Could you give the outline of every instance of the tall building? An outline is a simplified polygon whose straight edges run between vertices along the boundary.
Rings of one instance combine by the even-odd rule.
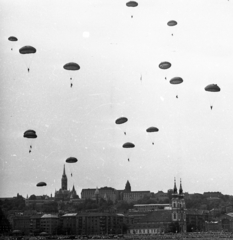
[[[63,190],[67,190],[67,182],[68,184],[67,177],[65,171],[65,165],[64,165],[62,178],[61,181],[61,189]]]
[[[179,193],[178,193],[176,185],[176,180],[174,180],[174,187],[172,197],[172,221],[178,223],[180,233],[181,232],[186,232],[186,225],[185,204],[184,196],[181,180],[180,182],[180,186]]]
[[[61,189],[60,189],[57,191],[55,191],[55,200],[69,201],[70,199],[75,198],[79,198],[77,194],[74,185],[71,191],[67,189],[68,183],[68,181],[65,170],[65,166],[64,164],[63,172],[61,180]]]

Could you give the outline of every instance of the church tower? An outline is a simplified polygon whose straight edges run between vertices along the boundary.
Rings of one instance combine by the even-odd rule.
[[[184,197],[181,180],[180,179],[180,184],[179,193],[178,193],[176,185],[176,178],[174,181],[174,187],[172,195],[172,221],[176,223],[178,223],[179,229],[177,229],[177,231],[184,232],[186,232],[186,223],[185,206],[185,202]]]
[[[180,179],[179,199],[180,211],[180,231],[182,232],[186,232],[187,227],[186,224],[186,215],[185,211],[186,209],[184,195],[182,187],[182,183]]]
[[[67,190],[67,177],[65,171],[65,164],[64,166],[63,173],[61,181],[61,189],[63,190]]]
[[[125,192],[131,192],[131,186],[128,180],[127,181],[127,182],[125,186]]]

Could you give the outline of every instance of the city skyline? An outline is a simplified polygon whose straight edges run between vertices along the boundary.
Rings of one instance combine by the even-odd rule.
[[[183,186],[182,179],[178,179],[178,181],[175,176],[173,179],[173,187],[172,185],[169,189],[165,190],[158,189],[156,192],[150,191],[150,189],[139,190],[135,189],[131,189],[131,184],[127,179],[127,181],[123,187],[119,189],[115,189],[114,187],[110,186],[102,186],[88,187],[83,189],[82,188],[80,193],[76,193],[76,187],[74,183],[70,188],[68,186],[69,182],[69,178],[67,174],[66,175],[65,165],[64,163],[64,166],[60,184],[60,188],[56,189],[54,189],[54,191],[50,193],[46,193],[46,190],[43,190],[43,194],[42,195],[55,198],[57,193],[58,194],[59,194],[59,190],[68,190],[68,192],[72,193],[74,190],[76,195],[78,195],[81,200],[82,198],[81,194],[83,190],[89,190],[94,189],[94,190],[98,189],[100,190],[106,188],[113,188],[113,189],[118,191],[122,191],[127,188],[127,184],[129,184],[130,192],[138,192],[149,191],[151,195],[152,194],[155,194],[162,191],[162,192],[167,193],[168,193],[169,190],[172,190],[173,192],[175,185],[178,191],[181,189],[183,193],[194,194],[198,193],[198,194],[214,193],[218,192],[224,195],[228,195],[229,194],[225,194],[219,191],[212,192],[208,191],[204,191],[203,193],[197,192],[191,193],[187,191],[183,190]],[[30,197],[32,195],[36,195],[33,193],[29,194],[29,192],[26,196],[26,197],[23,196],[25,199]],[[64,176],[66,180],[65,181],[66,183],[63,182]],[[42,188],[46,188],[46,186],[42,186]],[[20,195],[22,194],[18,193],[16,193]]]
[[[61,165],[66,164],[70,190],[74,183],[78,195],[85,187],[110,186],[116,189],[121,189],[129,179],[133,190],[149,190],[153,192],[170,189],[174,178],[183,180],[184,191],[192,192],[219,191],[224,194],[233,195],[231,184],[233,168],[232,160],[233,124],[233,73],[232,69],[233,57],[233,5],[232,1],[206,0],[191,0],[187,3],[181,0],[138,1],[138,6],[133,8],[127,7],[125,0],[87,0],[65,2],[60,1],[0,0],[1,16],[0,49],[0,117],[0,197],[9,197],[19,193],[24,196],[30,192],[36,195],[49,194],[60,187]],[[204,89],[211,84],[217,84],[221,92],[209,92]],[[120,117],[125,117],[129,120],[122,124],[115,124]],[[37,182],[47,182],[46,188],[36,188]],[[77,158],[77,163],[65,163],[71,157]],[[134,148],[124,148],[124,143],[133,143]],[[150,127],[158,128],[158,131],[147,132]],[[178,24],[173,26],[168,24],[172,20]],[[12,36],[16,37],[18,41],[9,41]]]

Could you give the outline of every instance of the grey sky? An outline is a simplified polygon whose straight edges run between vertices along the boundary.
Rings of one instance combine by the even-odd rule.
[[[1,74],[0,119],[0,156],[1,186],[0,197],[13,196],[19,193],[24,196],[34,194],[49,194],[60,188],[61,175],[66,158],[73,156],[79,160],[76,164],[66,165],[69,189],[74,184],[79,195],[82,188],[91,188],[107,186],[122,190],[129,179],[133,190],[166,190],[172,187],[174,177],[182,178],[184,191],[193,192],[218,191],[233,195],[231,184],[232,178],[233,132],[233,70],[233,5],[232,1],[208,0],[160,0],[156,1],[148,0],[138,1],[139,5],[135,8],[126,8],[126,1],[119,0],[41,1],[24,0],[18,1],[0,0],[1,31],[0,36],[0,70]],[[29,44],[37,49],[31,62],[29,74],[19,48]],[[70,88],[70,75],[62,66],[69,62],[77,62],[81,68],[73,74],[73,87]],[[29,144],[22,134],[29,129],[34,129],[39,137],[33,142],[32,152],[28,154]],[[122,128],[115,124],[115,120],[123,115],[130,120],[124,126],[127,132],[125,137]],[[220,93],[209,93],[204,90],[205,86],[214,83],[222,89]],[[182,77],[185,82],[176,86],[170,84],[169,79],[177,76]],[[167,70],[161,70],[158,66],[161,61],[169,61],[173,66]],[[133,142],[136,147],[129,153],[121,146],[126,142]],[[152,125],[160,129],[158,133],[147,134],[146,129]],[[35,186],[40,181],[47,181],[47,187],[42,189]],[[174,19],[178,22],[178,26],[168,27],[167,22]],[[8,42],[8,36],[17,36],[18,42]],[[69,175],[72,166],[73,178]],[[213,111],[209,110],[213,103]],[[126,161],[130,153],[130,161]],[[151,136],[155,142],[153,146]]]

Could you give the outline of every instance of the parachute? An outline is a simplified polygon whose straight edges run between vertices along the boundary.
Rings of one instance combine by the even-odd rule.
[[[16,37],[12,36],[11,36],[7,39],[12,42],[18,41],[18,39]],[[13,48],[10,49],[13,50]]]
[[[70,157],[66,159],[66,162],[69,163],[76,163],[78,161],[77,158],[73,157]]]
[[[175,20],[171,20],[166,24],[171,27],[178,25],[177,24],[177,22]],[[173,34],[172,35],[173,37]]]
[[[170,83],[174,85],[181,84],[183,81],[184,80],[180,77],[175,77],[171,79],[170,82]],[[178,94],[177,93],[176,98],[178,98]]]
[[[47,186],[48,185],[44,182],[39,182],[39,184],[38,182],[36,186],[39,187]]]
[[[69,163],[76,163],[78,161],[77,158],[73,157],[70,157],[66,159],[66,162]],[[71,172],[71,178],[73,175],[71,170]]]
[[[24,138],[28,138],[29,140],[30,145],[29,154],[31,152],[32,146],[32,139],[38,138],[37,137],[36,132],[33,130],[28,130],[24,132]]]
[[[138,6],[138,3],[135,1],[130,1],[126,3],[126,6],[130,7],[134,7]]]
[[[130,142],[126,142],[125,145],[124,143],[122,147],[126,149],[130,149],[135,147],[135,145],[134,144]],[[130,161],[130,157],[129,159],[130,154],[130,152],[128,156],[128,161]]]
[[[171,67],[171,63],[169,62],[162,62],[159,64],[159,68],[165,70],[170,68]]]
[[[216,84],[210,84],[205,87],[205,91],[212,93],[216,93],[221,91],[220,87]],[[210,107],[212,111],[214,99],[211,99],[211,106]]]
[[[220,90],[221,90],[217,84],[211,84],[205,87],[205,91],[212,92],[220,92]]]
[[[175,20],[171,20],[166,24],[169,26],[173,26],[177,25],[177,22]]]
[[[125,117],[121,117],[119,118],[114,122],[119,125],[127,122],[129,120]],[[126,135],[126,131],[124,131],[125,136]]]
[[[11,36],[7,39],[10,41],[18,41],[18,39],[16,37],[12,36]]]
[[[24,55],[24,60],[27,67],[28,72],[30,71],[30,67],[32,59],[31,54],[32,54],[36,53],[36,49],[34,47],[30,46],[25,46],[19,49],[20,54]]]
[[[130,1],[126,3],[126,6],[129,7],[137,7],[138,5],[139,4],[135,1]],[[133,15],[131,15],[131,18],[133,18]]]
[[[156,127],[150,127],[146,129],[146,132],[151,133],[157,132],[160,130]],[[154,145],[154,141],[152,141],[153,146]]]
[[[66,64],[62,67],[66,70],[71,71],[76,71],[80,69],[80,67],[77,63],[71,62]],[[70,71],[70,78],[71,82],[70,86],[72,87],[73,85],[72,80],[73,76],[73,75]]]

